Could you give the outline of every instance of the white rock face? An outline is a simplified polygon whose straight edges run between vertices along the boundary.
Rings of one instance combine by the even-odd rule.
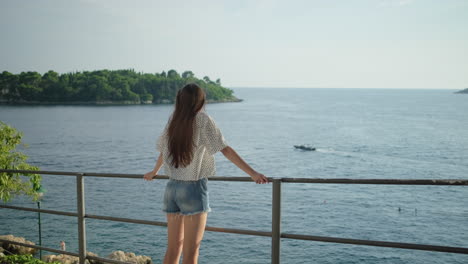
[[[42,257],[42,261],[47,262],[47,263],[57,261],[63,264],[79,264],[79,258],[77,257],[66,255],[61,254],[59,255],[47,255]],[[93,264],[93,262],[91,262],[88,260],[86,260],[85,263],[88,264]],[[90,253],[89,251],[88,254]]]
[[[52,262],[57,261],[63,264],[79,264],[79,258],[77,257],[66,255],[61,254],[59,255],[46,255],[42,257],[42,260],[45,262]],[[87,260],[86,263],[89,263]]]
[[[152,264],[152,261],[150,257],[141,255],[138,256],[131,252],[117,251],[113,251],[107,258],[109,259],[121,261],[134,264]]]
[[[116,260],[133,264],[151,264],[153,263],[150,257],[141,255],[137,255],[132,252],[114,251],[106,258]],[[34,255],[37,251],[36,249],[17,245],[5,242],[0,242],[0,257],[4,255],[3,251],[5,250],[14,254],[30,254]],[[77,257],[62,254],[58,255],[46,255],[41,258],[45,262],[52,262],[57,261],[63,264],[79,264],[79,258]],[[4,235],[0,237],[1,239],[13,241],[22,243],[26,244],[35,245],[33,242],[29,241],[22,237],[16,237],[12,235]],[[86,260],[85,264],[102,264],[101,262],[92,260]],[[98,256],[91,252],[87,252],[88,255],[93,256]]]
[[[5,242],[0,242],[0,248],[2,248],[9,252],[13,253],[14,254],[28,254],[35,255],[33,254],[37,252],[37,249],[21,246]],[[0,239],[3,239],[22,243],[31,245],[35,245],[35,243],[26,240],[25,238],[21,237],[16,237],[12,235],[2,235],[1,237],[0,235]]]
[[[52,262],[57,261],[63,264],[79,264],[79,258],[77,257],[61,254],[59,255],[46,255],[42,257],[42,261],[47,262]],[[85,263],[88,264],[104,264],[100,262],[92,260],[86,260]],[[88,255],[93,256],[98,256],[98,255],[91,252],[87,252]]]

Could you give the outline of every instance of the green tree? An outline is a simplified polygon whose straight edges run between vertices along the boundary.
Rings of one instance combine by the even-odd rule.
[[[23,99],[32,101],[36,100],[38,101],[40,96],[42,92],[42,88],[40,86],[41,79],[41,75],[39,73],[35,72],[22,72],[19,76],[19,83],[17,87],[17,89],[19,93]]]
[[[93,91],[95,100],[97,101],[109,99],[112,93],[112,87],[108,85],[108,83],[107,78],[101,75],[94,76],[93,75],[90,81],[91,83],[91,91]]]
[[[17,92],[18,76],[7,71],[3,71],[0,75],[0,97],[7,100],[18,100],[20,97],[18,90]]]
[[[209,77],[207,76],[206,76],[202,78],[204,79],[203,80],[207,83],[211,83],[211,81]]]
[[[152,101],[153,99],[153,95],[151,94],[144,94],[140,96],[141,101]]]
[[[59,101],[64,97],[63,90],[60,86],[59,83],[59,76],[57,72],[50,70],[42,76],[41,87],[42,85],[43,95],[44,99],[50,101]]]
[[[186,79],[187,78],[194,78],[194,73],[191,71],[186,71],[182,73],[182,78]]]
[[[71,82],[73,79],[73,75],[69,73],[68,74],[64,74],[59,76],[59,82],[58,86],[62,88],[61,95],[61,100],[66,101],[72,101],[73,99],[76,95],[78,91],[75,87],[72,86]]]
[[[172,69],[168,71],[167,76],[168,78],[175,79],[180,78],[180,76],[177,72],[177,71]]]
[[[22,134],[12,127],[0,121],[0,168],[10,170],[38,170],[38,168],[26,163],[27,157],[25,154],[16,151],[16,146],[22,143],[21,142]],[[0,172],[0,200],[6,202],[15,196],[20,195],[27,195],[31,197],[35,200],[39,197],[37,192],[40,188],[41,176],[38,174],[29,174]],[[21,175],[28,177],[30,180],[24,180]]]

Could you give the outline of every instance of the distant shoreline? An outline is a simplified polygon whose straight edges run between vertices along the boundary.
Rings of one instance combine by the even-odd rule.
[[[427,90],[428,91],[432,90],[437,91],[435,90],[446,91],[459,91],[455,88],[380,88],[358,87],[250,87],[245,86],[241,87],[229,87],[229,89],[237,89],[241,90],[250,89],[268,89],[273,90],[278,89],[278,90],[282,89],[301,90],[315,90],[313,89],[320,90],[377,90],[375,91],[384,90],[397,90],[418,91],[423,91]]]
[[[93,106],[98,105],[153,105],[166,105],[175,103],[168,100],[163,100],[155,102],[130,101],[100,101],[78,102],[60,102],[38,101],[0,101],[0,105],[89,105]],[[213,100],[207,100],[208,104],[216,103],[242,102],[244,99],[234,98],[229,98],[231,99]]]
[[[468,88],[465,89],[461,90],[460,90],[454,93],[459,94],[468,94]]]

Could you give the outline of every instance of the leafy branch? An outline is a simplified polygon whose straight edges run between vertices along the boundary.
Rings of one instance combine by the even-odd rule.
[[[39,168],[26,163],[27,157],[26,155],[16,150],[16,147],[21,144],[22,134],[14,128],[0,121],[0,168],[10,170],[38,170]],[[0,200],[7,202],[14,197],[20,195],[25,195],[30,196],[33,200],[37,200],[39,197],[38,190],[40,189],[41,177],[39,174],[34,174],[30,173],[26,174],[22,173],[18,173],[0,172]],[[30,178],[26,181],[23,176]]]

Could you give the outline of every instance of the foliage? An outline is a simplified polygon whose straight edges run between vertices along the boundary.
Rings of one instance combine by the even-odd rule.
[[[174,70],[166,72],[152,74],[135,72],[134,70],[97,70],[59,74],[53,71],[49,71],[43,75],[36,72],[22,72],[16,75],[6,71],[0,73],[0,101],[13,102],[124,102],[138,103],[150,101],[154,103],[173,102],[178,89],[190,82],[196,83],[205,90],[208,100],[221,100],[234,98],[232,90],[222,87],[220,78],[213,82],[206,76],[201,80],[196,78],[192,71],[185,71],[181,75]]]
[[[0,258],[0,264],[46,264],[46,262],[40,260],[35,258],[32,255],[29,254],[25,255],[8,255],[1,257]],[[62,264],[59,262],[55,261],[50,263],[48,264]]]
[[[16,146],[22,143],[21,142],[22,134],[12,127],[0,121],[0,169],[21,170],[37,170],[39,169],[26,163],[27,157],[26,155],[16,151]],[[40,188],[41,176],[37,174],[25,174],[0,172],[0,200],[7,202],[13,197],[17,195],[25,194],[32,197],[35,201],[39,198],[37,192]],[[23,180],[22,175],[29,177],[28,181]]]

